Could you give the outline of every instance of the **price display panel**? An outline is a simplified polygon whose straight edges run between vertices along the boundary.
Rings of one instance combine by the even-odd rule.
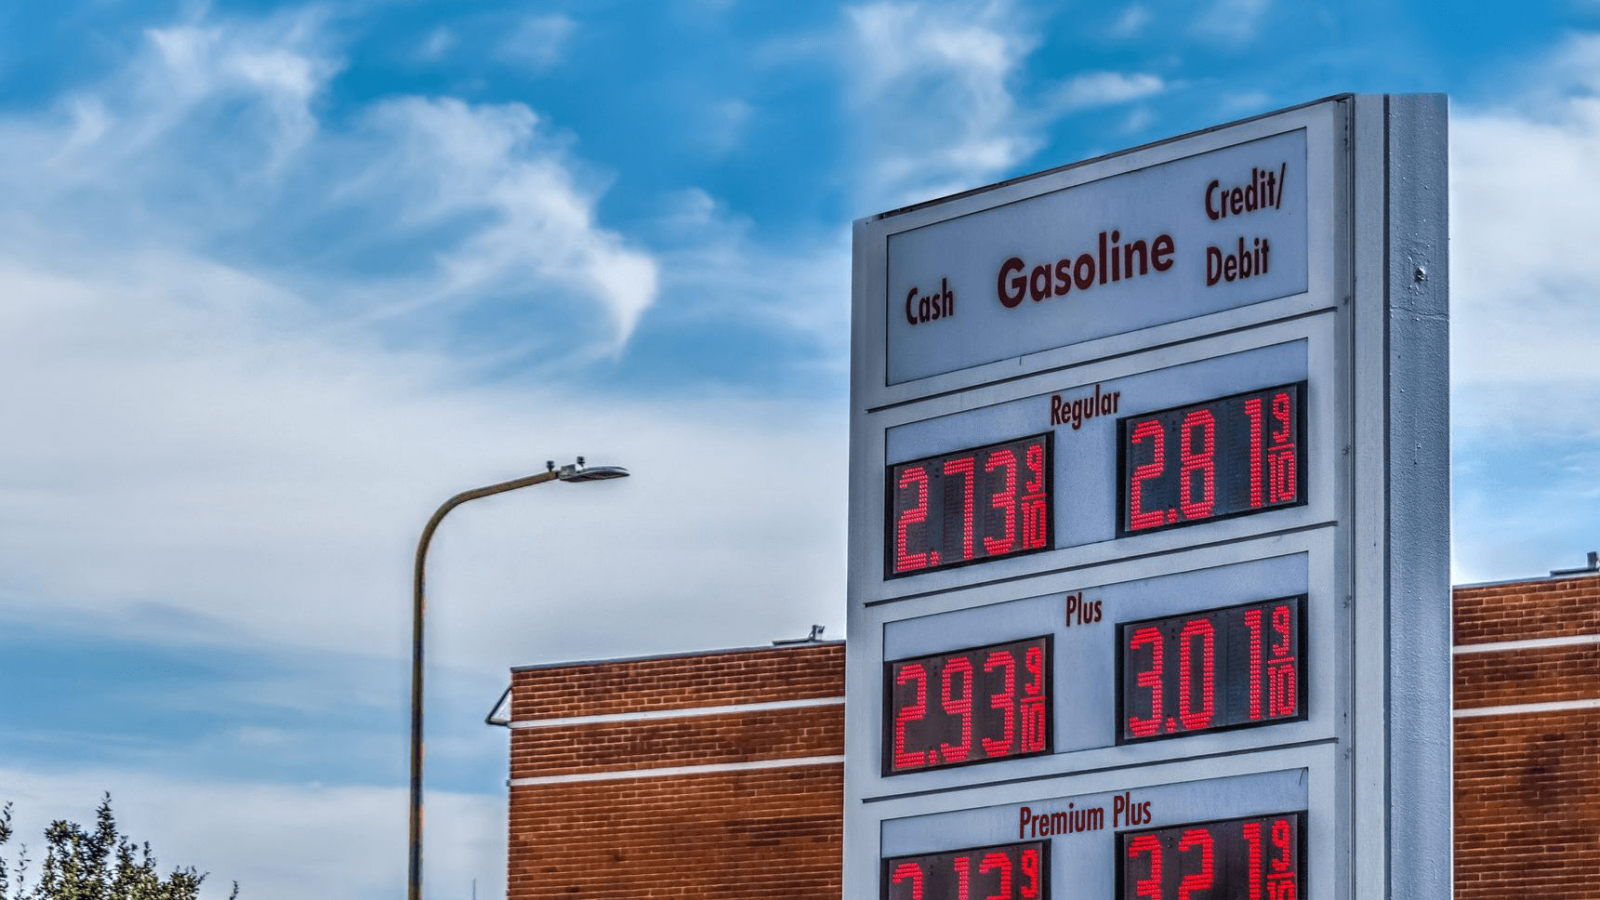
[[[1048,841],[1032,841],[933,854],[892,858],[884,861],[881,896],[885,900],[969,900],[974,897],[995,900],[1049,900]]]
[[[1052,435],[1045,434],[890,466],[887,471],[886,540],[885,568],[887,578],[958,566],[1049,549],[1051,545]]]
[[[1119,623],[1117,630],[1118,650],[1117,743],[1121,744],[1304,719],[1307,714],[1305,699],[1305,596],[1292,597],[1158,619]]]
[[[1295,384],[1230,396],[1197,404],[1119,419],[1118,463],[1120,500],[1118,536],[1123,537],[1306,503],[1305,382]]]
[[[1051,637],[1045,636],[887,663],[883,770],[886,775],[1042,754],[1052,752]]]
[[[1118,886],[1116,896],[1121,900],[1187,900],[1204,897],[1208,900],[1297,900],[1304,896],[1303,861],[1305,854],[1305,813],[1301,811],[1276,815],[1222,820],[1143,831],[1126,831],[1118,834]]]

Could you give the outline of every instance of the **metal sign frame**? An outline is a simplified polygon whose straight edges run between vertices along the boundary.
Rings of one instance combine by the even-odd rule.
[[[1190,807],[1205,810],[1194,821],[1248,815],[1261,778],[1291,779],[1307,813],[1305,875],[1317,897],[1443,898],[1451,891],[1446,103],[1441,95],[1345,95],[859,221],[855,233],[851,442],[844,888],[853,899],[879,890],[882,858],[1013,841],[1019,807],[1130,790],[1158,802],[1147,828],[1183,823]],[[1303,133],[1304,288],[1273,296],[1241,291],[1236,306],[1187,288],[1171,295],[1201,298],[1193,316],[1159,312],[1155,323],[1122,329],[1121,319],[1053,330],[1061,344],[1042,348],[1032,333],[1009,358],[945,363],[929,356],[942,340],[960,342],[962,321],[1029,332],[1037,325],[969,313],[1005,287],[974,280],[1020,234],[1064,220],[1064,251],[1109,222],[1125,184],[1139,232],[1198,233],[1157,202],[1172,178],[1197,189],[1195,157],[1249,161],[1237,147]],[[1099,691],[1104,655],[1085,634],[1096,626],[1108,645],[1117,622],[1246,602],[1270,591],[1306,597],[1302,621],[1309,710],[1304,720],[1122,745],[1097,743],[1095,718],[1115,697],[1068,703],[1071,690]],[[1306,504],[1120,538],[1105,511],[1105,434],[1117,418],[1305,379]],[[1115,389],[1124,405],[1116,415],[1056,428],[1051,550],[885,578],[887,466],[1038,433],[1053,397],[1102,396]],[[1053,628],[1053,754],[884,776],[884,661],[1040,634]],[[949,316],[916,325],[946,330],[918,347],[916,364],[891,369],[891,318],[903,283],[937,285]],[[890,258],[946,223],[981,216],[997,237],[970,241],[976,262],[912,272]],[[1064,625],[1066,596],[1106,603],[1099,624]],[[1102,296],[1123,303],[1147,302],[1156,291],[1103,283]],[[1065,839],[1055,839],[1050,871],[1067,878]],[[1175,250],[1193,279],[1195,241],[1185,236]],[[1175,600],[1179,584],[1209,585],[1205,599]],[[1061,216],[1077,199],[1094,206],[1081,222]],[[1024,316],[1069,296],[1009,309]]]

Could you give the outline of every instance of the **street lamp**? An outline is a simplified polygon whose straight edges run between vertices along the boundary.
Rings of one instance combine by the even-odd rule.
[[[417,548],[414,569],[413,648],[411,706],[408,900],[421,900],[422,871],[423,696],[423,669],[424,583],[426,556],[432,537],[443,519],[450,511],[469,501],[555,480],[572,483],[614,479],[629,476],[628,470],[618,467],[587,467],[581,455],[574,464],[557,467],[549,461],[545,472],[462,492],[445,501],[435,512],[423,529]]]

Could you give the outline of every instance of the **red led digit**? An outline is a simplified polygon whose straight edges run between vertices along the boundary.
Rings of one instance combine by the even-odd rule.
[[[1272,645],[1272,651],[1274,659],[1282,659],[1290,656],[1291,611],[1287,605],[1279,604],[1272,609],[1272,627],[1278,638]]]
[[[1158,420],[1147,420],[1134,427],[1130,441],[1134,444],[1149,442],[1151,449],[1151,461],[1137,467],[1133,473],[1130,485],[1130,529],[1137,530],[1162,525],[1167,521],[1162,509],[1142,510],[1142,483],[1147,480],[1160,477],[1164,472],[1165,465],[1164,452],[1164,430]]]
[[[1022,498],[1023,549],[1038,549],[1047,546],[1049,526],[1044,448],[1041,444],[1034,443],[1027,446],[1025,457],[1027,467],[1032,476],[1023,487],[1028,493]]]
[[[1150,898],[1150,900],[1162,900],[1162,852],[1160,840],[1154,834],[1145,834],[1135,838],[1128,844],[1128,857],[1133,858],[1141,854],[1149,854],[1149,876],[1136,883],[1137,896]]]
[[[1020,856],[1020,867],[1024,876],[1029,880],[1021,886],[1019,893],[1023,900],[1037,900],[1040,896],[1041,883],[1040,878],[1040,852],[1035,849],[1029,848],[1023,850]]]
[[[923,891],[924,877],[921,868],[916,862],[901,862],[895,869],[891,879],[892,888],[906,882],[910,883],[910,894],[908,898],[903,891],[897,893],[891,890],[891,900],[923,900]]]
[[[975,462],[973,457],[967,456],[948,460],[944,463],[943,470],[944,475],[963,475],[961,560],[973,559],[974,537],[974,482]]]
[[[1245,613],[1244,619],[1249,632],[1249,719],[1255,722],[1261,718],[1261,655],[1262,651],[1261,614],[1260,610],[1251,610]]]
[[[1185,876],[1180,883],[1178,891],[1178,900],[1190,900],[1192,894],[1197,891],[1207,891],[1211,889],[1214,881],[1213,862],[1213,837],[1207,828],[1193,828],[1185,832],[1179,841],[1178,848],[1180,852],[1198,848],[1201,854],[1199,870]]]
[[[1278,605],[1272,609],[1272,627],[1278,638],[1271,647],[1273,657],[1269,666],[1269,712],[1273,717],[1292,716],[1297,712],[1298,698],[1298,674],[1291,651],[1291,635],[1292,621],[1290,609],[1285,605]]]
[[[1294,849],[1293,830],[1288,820],[1279,818],[1273,821],[1271,829],[1271,841],[1278,854],[1270,863],[1271,870],[1275,873],[1289,872],[1293,866],[1293,853]]]
[[[1180,672],[1179,677],[1179,718],[1186,730],[1204,729],[1209,725],[1214,714],[1215,670],[1214,627],[1207,618],[1197,618],[1186,623],[1179,637]],[[1193,640],[1196,636],[1201,640],[1201,703],[1198,711],[1194,707],[1192,652]]]
[[[1151,646],[1151,668],[1136,674],[1136,685],[1150,689],[1150,716],[1146,718],[1130,717],[1128,724],[1130,730],[1137,736],[1151,736],[1159,733],[1163,723],[1163,712],[1162,693],[1163,639],[1159,628],[1147,627],[1136,630],[1129,641],[1129,650],[1135,650],[1144,646]]]
[[[1263,490],[1262,479],[1263,438],[1262,401],[1257,396],[1246,401],[1244,405],[1245,411],[1250,420],[1250,450],[1249,457],[1250,473],[1249,477],[1250,505],[1253,509],[1261,507]]]
[[[896,678],[897,685],[904,685],[913,681],[916,683],[916,698],[914,703],[901,708],[896,716],[895,735],[895,769],[904,769],[920,767],[926,764],[931,753],[906,749],[906,727],[909,723],[922,720],[926,710],[926,671],[920,663],[909,663],[902,668]]]
[[[969,856],[962,855],[956,857],[953,862],[953,867],[957,877],[958,900],[970,900],[970,876],[971,860]]]
[[[1032,678],[1024,684],[1024,695],[1020,704],[1022,724],[1021,753],[1044,751],[1046,743],[1046,725],[1044,655],[1042,647],[1031,646],[1026,649],[1024,667]]]
[[[1263,881],[1263,859],[1261,837],[1261,825],[1257,822],[1249,822],[1243,826],[1243,835],[1248,848],[1248,900],[1261,900],[1261,889]]]
[[[1179,485],[1180,509],[1186,519],[1200,519],[1210,516],[1215,504],[1215,421],[1210,409],[1201,408],[1190,412],[1185,418],[1180,430],[1180,480]],[[1200,474],[1200,499],[1194,499],[1194,473]]]
[[[1274,446],[1269,453],[1270,484],[1269,489],[1271,500],[1274,504],[1293,502],[1297,497],[1298,481],[1296,448],[1293,441],[1293,418],[1292,401],[1286,392],[1278,392],[1273,396],[1272,407],[1273,418],[1280,424],[1273,431]]]
[[[929,555],[927,551],[913,553],[908,549],[910,525],[926,522],[928,507],[928,474],[920,465],[905,469],[897,486],[902,490],[912,485],[916,487],[918,499],[914,507],[902,509],[897,526],[897,554],[896,571],[908,571],[926,567],[929,563]]]
[[[1008,854],[1001,852],[990,852],[985,855],[979,867],[980,874],[986,874],[992,871],[998,871],[998,892],[989,896],[986,900],[1014,900],[1012,893],[1012,862]]]
[[[999,555],[1011,552],[1016,548],[1016,514],[1017,462],[1013,450],[1003,449],[993,453],[985,465],[985,473],[992,473],[999,468],[1005,469],[1001,487],[992,494],[991,507],[1003,511],[1004,530],[1001,537],[985,536],[983,540],[986,555]]]
[[[1273,432],[1273,438],[1275,445],[1284,445],[1290,443],[1293,437],[1293,423],[1294,419],[1292,405],[1293,401],[1287,392],[1280,391],[1274,394],[1272,401],[1273,418],[1279,423]]]
[[[1004,691],[993,694],[990,707],[1000,711],[1003,723],[1001,737],[997,739],[983,738],[981,744],[986,754],[991,757],[1007,756],[1012,752],[1015,738],[1013,704],[1015,684],[1015,659],[1009,651],[996,651],[989,654],[983,668],[986,675],[998,668],[1004,671],[1003,683]]]
[[[945,762],[960,762],[968,757],[971,747],[972,723],[972,701],[973,675],[971,662],[966,656],[957,656],[948,660],[943,668],[941,697],[944,714],[961,716],[960,743],[954,745],[946,743],[940,748]],[[960,676],[960,696],[952,696],[952,687],[956,675]]]

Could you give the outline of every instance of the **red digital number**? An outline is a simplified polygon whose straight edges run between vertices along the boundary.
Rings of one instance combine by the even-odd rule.
[[[1036,646],[1029,646],[1025,655],[1025,668],[1033,678],[1024,685],[1024,695],[1021,701],[1022,734],[1021,753],[1041,752],[1046,748],[1047,719],[1045,699],[1045,677],[1043,648]]]
[[[1199,519],[1211,515],[1215,502],[1215,420],[1210,410],[1201,408],[1187,414],[1180,430],[1180,509],[1186,519]],[[1194,499],[1194,476],[1200,475],[1200,498]]]
[[[906,750],[906,728],[909,723],[922,720],[926,711],[926,690],[927,676],[924,667],[918,663],[911,663],[903,666],[896,679],[896,684],[901,685],[916,681],[916,701],[903,707],[897,713],[895,731],[895,769],[917,768],[926,764],[928,755],[920,751]]]
[[[1180,883],[1178,893],[1178,900],[1191,900],[1191,895],[1197,891],[1206,891],[1212,888],[1214,882],[1213,861],[1213,839],[1209,830],[1204,828],[1193,828],[1185,832],[1178,844],[1179,851],[1186,851],[1197,847],[1201,853],[1200,870],[1185,876]]]
[[[1214,647],[1214,627],[1208,618],[1196,618],[1186,623],[1179,636],[1179,718],[1186,731],[1204,729],[1209,725],[1214,715],[1215,652]],[[1200,705],[1196,710],[1194,703],[1192,647],[1197,636],[1200,641],[1201,652]]]
[[[1160,840],[1155,835],[1148,834],[1135,837],[1128,845],[1128,858],[1134,858],[1141,854],[1149,854],[1149,876],[1136,883],[1137,896],[1158,900],[1162,899],[1162,852]]]
[[[984,664],[984,673],[989,673],[999,668],[1004,670],[1004,690],[993,695],[990,707],[1001,711],[1003,725],[1002,734],[999,739],[983,738],[982,745],[986,754],[991,757],[1011,755],[1015,738],[1014,717],[1015,661],[1013,655],[1006,651],[995,651],[990,654]]]
[[[1026,464],[1032,476],[1023,488],[1028,492],[1021,500],[1023,525],[1023,550],[1045,548],[1048,541],[1048,497],[1046,484],[1044,447],[1036,442],[1026,448]]]
[[[992,453],[985,465],[985,473],[992,473],[999,468],[1004,468],[1005,472],[1001,487],[994,492],[991,499],[991,507],[1003,511],[1004,530],[1001,537],[984,536],[983,543],[986,554],[993,556],[1009,553],[1016,549],[1017,463],[1013,450],[1005,449]]]
[[[902,510],[897,525],[897,552],[896,571],[909,571],[927,567],[930,563],[930,551],[913,553],[909,551],[910,526],[926,521],[928,509],[929,478],[926,470],[919,465],[905,469],[897,486],[901,491],[914,484],[918,493],[917,505]],[[932,562],[936,564],[937,560],[935,553]]]
[[[985,855],[979,869],[981,875],[993,871],[999,871],[999,891],[989,896],[988,900],[1013,900],[1012,893],[1012,861],[1008,854],[1001,852],[990,852]]]
[[[924,875],[920,866],[913,862],[902,862],[896,867],[891,879],[892,885],[898,885],[904,882],[909,882],[911,889],[909,900],[923,900]]]
[[[1028,880],[1020,889],[1019,893],[1024,900],[1037,900],[1040,896],[1041,887],[1040,854],[1038,850],[1030,848],[1022,851],[1020,859],[1020,867],[1023,874]]]
[[[958,900],[970,900],[970,875],[971,861],[970,857],[962,855],[955,858],[953,862],[953,867],[957,876]]]
[[[1137,686],[1150,689],[1151,706],[1149,718],[1129,717],[1128,727],[1136,736],[1147,737],[1159,734],[1163,723],[1163,640],[1160,629],[1152,626],[1136,630],[1128,644],[1132,651],[1148,645],[1151,649],[1151,667],[1138,673],[1136,677]]]
[[[961,743],[954,745],[945,742],[941,749],[945,762],[958,762],[966,760],[971,750],[973,669],[971,662],[967,657],[957,656],[948,660],[943,669],[941,698],[944,713],[961,717]],[[961,675],[961,696],[952,696],[952,684],[956,675]]]
[[[948,460],[944,463],[943,472],[946,476],[961,475],[963,487],[961,557],[962,562],[973,559],[974,541],[974,499],[975,487],[974,482],[975,462],[973,457],[968,456]]]
[[[1167,520],[1163,510],[1143,510],[1142,505],[1142,483],[1147,480],[1160,477],[1165,471],[1164,440],[1164,430],[1158,420],[1148,420],[1138,424],[1134,429],[1130,441],[1134,444],[1150,442],[1152,456],[1151,461],[1137,467],[1132,475],[1130,493],[1130,528],[1136,530],[1159,526]]]

